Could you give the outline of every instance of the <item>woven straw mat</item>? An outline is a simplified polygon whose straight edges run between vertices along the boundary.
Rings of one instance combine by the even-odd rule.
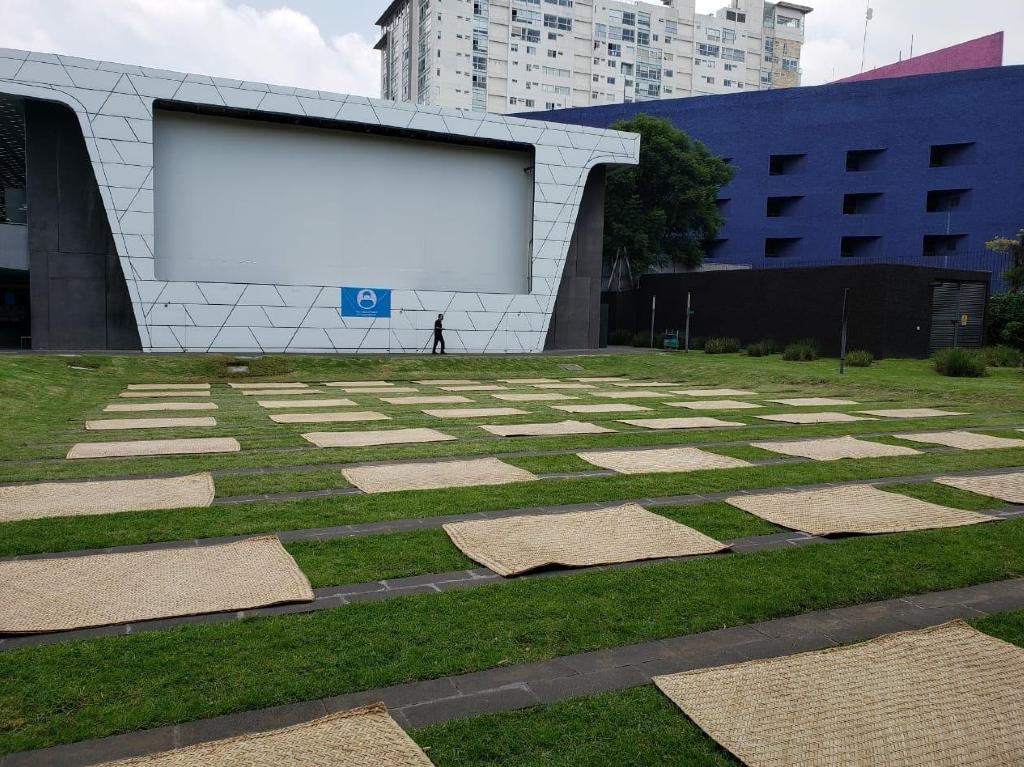
[[[536,480],[536,475],[493,458],[473,459],[475,460],[393,464],[345,468],[342,473],[350,483],[367,493],[380,493],[400,491],[503,484]]]
[[[549,392],[547,393],[520,393],[498,394],[491,395],[496,399],[513,402],[525,402],[562,401],[579,399],[575,396],[570,394],[562,394],[555,392]]]
[[[127,386],[127,390],[140,391],[182,390],[210,390],[210,383],[200,383],[194,384],[182,383],[180,384],[131,384]]]
[[[945,507],[865,485],[850,485],[819,490],[742,495],[725,499],[729,504],[781,526],[820,536],[852,534],[879,534],[970,525],[993,521],[997,518],[973,512]]]
[[[378,412],[366,411],[355,411],[353,412],[340,412],[332,413],[328,412],[310,413],[288,413],[271,415],[270,419],[276,423],[283,424],[305,424],[351,422],[362,422],[390,420],[389,416]]]
[[[442,404],[463,404],[470,403],[473,401],[465,396],[455,395],[428,395],[424,396],[384,397],[380,398],[384,403],[399,405],[419,405]]]
[[[666,402],[668,406],[685,408],[695,410],[724,410],[747,409],[755,409],[762,408],[763,405],[727,399],[714,400],[671,402]]]
[[[582,405],[553,405],[552,408],[566,412],[582,414],[633,412],[650,411],[649,407],[625,403],[608,403],[606,404]]]
[[[946,431],[942,432],[903,434],[898,435],[900,439],[929,444],[933,444],[966,450],[976,450],[1024,447],[1024,440],[998,437],[962,431]]]
[[[770,400],[770,402],[783,405],[796,407],[815,406],[836,406],[855,405],[860,403],[852,400],[820,397],[807,397],[803,398],[779,399]]]
[[[218,405],[212,402],[157,402],[153,403],[117,403],[106,406],[103,412],[107,413],[177,411],[199,411],[218,410]]]
[[[700,397],[744,397],[757,396],[756,392],[745,390],[722,388],[724,389],[703,389],[675,390],[671,393],[687,396]]]
[[[232,383],[227,384],[232,388],[244,390],[253,389],[292,389],[307,388],[308,384],[293,382],[283,382],[279,383],[267,382],[245,383]]]
[[[528,515],[497,519],[445,524],[444,529],[458,548],[471,558],[502,576],[515,575],[550,565],[577,567],[641,560],[715,553],[727,550],[727,546],[688,527],[653,513],[635,503],[609,509],[544,515]]]
[[[40,518],[82,516],[121,512],[200,507],[210,506],[214,497],[214,482],[209,472],[187,476],[164,479],[143,479],[62,483],[46,483],[4,487],[0,487],[0,523]]]
[[[421,411],[428,415],[439,418],[469,418],[499,416],[526,415],[528,412],[517,408],[450,408],[446,409],[426,409]]]
[[[968,415],[968,413],[947,411],[927,408],[920,408],[916,409],[885,409],[866,411],[859,411],[868,415],[905,419],[950,416],[957,416]]]
[[[86,421],[85,426],[86,430],[120,430],[197,427],[213,427],[217,425],[216,419],[211,417],[198,417],[192,418],[185,417],[181,418],[129,418],[94,420]]]
[[[0,561],[0,633],[38,633],[126,623],[170,617],[240,610],[283,603],[311,601],[315,598],[306,577],[275,536],[267,536],[221,545],[28,560]]]
[[[614,386],[629,388],[658,388],[662,388],[678,386],[679,384],[675,383],[632,381],[623,381],[619,382],[613,382]]]
[[[249,389],[241,391],[242,395],[255,397],[264,396],[297,396],[301,395],[322,394],[327,393],[321,389],[303,388],[305,389]]]
[[[515,385],[526,385],[546,383],[558,383],[557,379],[545,378],[521,378],[519,379],[498,379],[500,382]]]
[[[797,424],[842,423],[870,420],[875,419],[836,412],[822,412],[820,413],[789,413],[759,416],[757,418],[764,420]]]
[[[665,392],[661,392],[650,390],[642,390],[632,389],[624,391],[617,391],[595,392],[594,396],[611,399],[650,399],[659,398],[664,399],[666,396]]]
[[[318,399],[284,400],[258,400],[258,405],[266,409],[306,408],[339,407],[355,406],[357,404],[353,400],[342,398],[322,398]]]
[[[174,391],[126,391],[119,394],[120,398],[204,398],[210,396],[210,390],[200,391],[190,391],[176,390]]]
[[[919,451],[906,447],[902,447],[862,440],[849,436],[835,438],[828,438],[794,441],[775,441],[750,443],[755,447],[786,455],[802,457],[822,461],[830,461],[846,459],[888,457],[918,455]]]
[[[942,477],[932,480],[938,483],[1015,504],[1024,504],[1024,470],[1010,473],[964,477]]]
[[[654,430],[664,430],[700,428],[737,427],[746,425],[742,423],[726,421],[714,418],[702,417],[691,417],[687,418],[620,419],[621,423]]]
[[[80,443],[73,446],[67,455],[68,459],[112,457],[121,457],[238,452],[242,448],[235,438],[199,438],[192,439],[142,440],[115,442]]]
[[[480,381],[467,379],[429,379],[413,381],[415,383],[430,386],[455,385],[473,385],[481,383]]]
[[[387,387],[394,386],[394,384],[383,380],[378,380],[374,381],[344,381],[330,382],[317,385],[322,385],[330,387],[354,388],[367,387]]]
[[[451,392],[474,392],[505,391],[509,387],[495,384],[471,384],[467,385],[441,386],[443,390]]]
[[[577,383],[555,382],[557,383],[550,383],[532,384],[533,388],[553,390],[590,390],[596,388],[593,384]]]
[[[371,431],[321,432],[302,434],[305,439],[318,447],[326,448],[335,447],[359,447],[413,443],[424,443],[456,440],[457,438],[432,429],[422,428],[412,428]]]
[[[567,420],[562,422],[512,425],[484,425],[479,427],[498,436],[507,437],[530,436],[544,436],[609,433],[614,430],[594,424],[577,421]]]
[[[653,678],[655,684],[713,739],[751,767],[1007,767],[1020,764],[1024,750],[1024,649],[984,634],[959,621],[922,630],[889,635],[861,644]]]
[[[734,468],[752,466],[749,462],[704,451],[694,448],[669,448],[661,449],[585,452],[576,454],[582,459],[597,466],[624,474],[662,473]]]

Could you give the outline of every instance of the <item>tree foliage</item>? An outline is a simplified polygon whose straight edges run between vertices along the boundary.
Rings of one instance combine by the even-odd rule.
[[[640,114],[628,120],[615,123],[613,129],[641,134],[640,165],[614,168],[607,176],[604,250],[606,259],[613,259],[621,249],[628,255],[635,272],[641,272],[653,265],[674,263],[689,267],[700,266],[705,256],[705,242],[716,237],[724,222],[716,203],[720,189],[732,180],[734,171],[724,159],[713,155],[703,143],[692,139],[665,119]]]
[[[1003,277],[1009,285],[1012,293],[1024,290],[1024,228],[1017,233],[1016,239],[1004,237],[998,237],[986,243],[986,247],[991,251],[1011,255],[1011,262]]]

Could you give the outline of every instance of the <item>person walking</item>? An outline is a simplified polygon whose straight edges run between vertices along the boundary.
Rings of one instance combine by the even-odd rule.
[[[437,354],[438,345],[440,344],[440,352],[443,356],[445,353],[445,343],[443,335],[443,322],[444,316],[443,314],[439,314],[434,324],[434,335],[433,354]]]

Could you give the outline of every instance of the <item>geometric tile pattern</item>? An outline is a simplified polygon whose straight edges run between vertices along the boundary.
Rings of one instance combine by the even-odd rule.
[[[77,58],[0,48],[0,93],[60,102],[73,109],[81,126],[127,284],[144,351],[328,352],[421,351],[438,312],[445,313],[448,346],[455,352],[535,352],[542,351],[589,170],[602,165],[639,163],[639,135],[345,95]],[[490,141],[512,142],[534,147],[534,211],[530,293],[510,294],[414,290],[392,292],[392,318],[342,318],[339,309],[339,285],[287,285],[164,281],[156,279],[153,192],[153,103],[158,100],[300,117]]]

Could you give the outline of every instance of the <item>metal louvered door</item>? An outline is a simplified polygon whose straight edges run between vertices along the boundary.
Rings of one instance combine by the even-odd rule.
[[[937,282],[933,286],[930,339],[930,350],[933,352],[940,349],[954,347],[982,347],[984,339],[984,323],[987,298],[987,285],[983,282]]]

